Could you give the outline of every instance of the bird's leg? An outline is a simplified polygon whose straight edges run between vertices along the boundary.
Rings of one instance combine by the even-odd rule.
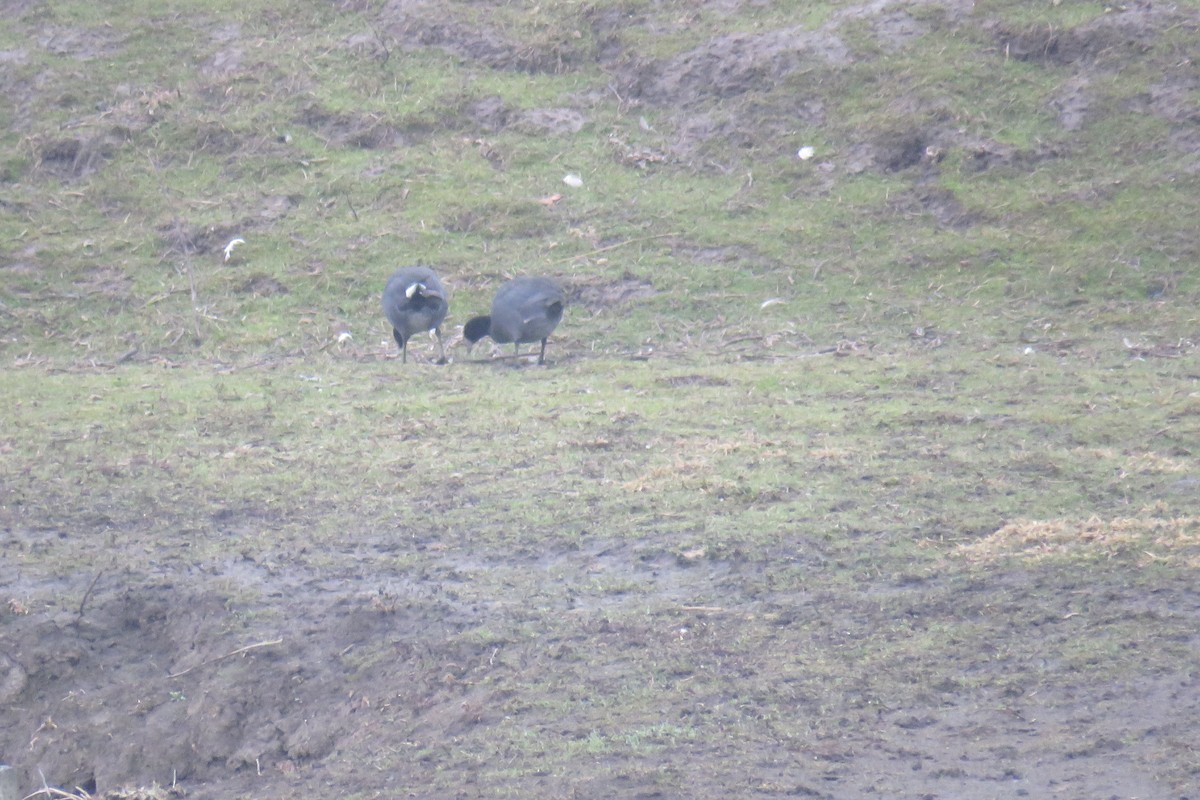
[[[439,349],[439,355],[438,364],[447,364],[445,353],[444,344],[440,333],[440,329],[436,328],[432,330],[436,337]]]
[[[402,363],[406,363],[406,341],[400,333],[398,329],[393,328],[393,336],[396,342],[402,351]]]
[[[543,366],[544,362],[544,358],[545,350],[547,339],[543,338],[541,341],[541,348],[539,356],[538,364]]]

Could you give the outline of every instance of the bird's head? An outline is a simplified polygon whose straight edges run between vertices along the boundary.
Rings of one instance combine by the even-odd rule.
[[[482,338],[489,334],[490,326],[490,317],[486,316],[481,316],[470,319],[463,327],[463,339],[472,346]]]

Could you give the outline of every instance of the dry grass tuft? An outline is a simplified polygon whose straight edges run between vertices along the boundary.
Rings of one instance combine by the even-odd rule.
[[[985,563],[1007,558],[1017,558],[1039,561],[1054,558],[1110,559],[1133,556],[1141,563],[1164,562],[1191,567],[1200,567],[1200,517],[1191,516],[1169,517],[1152,516],[1144,518],[1128,517],[1106,520],[1095,517],[1086,519],[1020,520],[1008,523],[982,540],[956,548],[956,554],[972,562]]]
[[[1191,459],[1170,457],[1157,453],[1147,452],[1130,455],[1127,460],[1126,471],[1135,473],[1154,474],[1179,474],[1193,471],[1194,464]]]

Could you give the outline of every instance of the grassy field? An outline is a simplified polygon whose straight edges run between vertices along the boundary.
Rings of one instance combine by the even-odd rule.
[[[1199,792],[1200,468],[1199,97],[1200,6],[940,1],[903,3],[579,2],[137,2],[124,4],[19,1],[0,30],[0,601],[0,762],[14,765],[24,794],[114,797],[1063,797],[1180,798]],[[542,366],[462,345],[458,333],[507,276],[555,276],[571,301]],[[419,336],[402,366],[378,297],[395,267],[419,263],[434,267],[450,289],[449,365]]]

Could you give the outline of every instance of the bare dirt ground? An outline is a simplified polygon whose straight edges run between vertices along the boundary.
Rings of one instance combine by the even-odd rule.
[[[0,614],[0,753],[34,787],[42,782],[113,796],[266,797],[606,797],[1179,798],[1198,797],[1200,671],[1149,673],[1135,681],[1010,684],[1004,676],[1017,667],[1056,673],[1057,642],[1085,616],[1136,630],[1183,617],[1200,620],[1200,593],[1191,579],[1165,583],[1149,594],[1120,578],[1081,585],[1053,566],[996,570],[985,577],[883,579],[860,594],[779,595],[760,579],[765,564],[737,557],[692,562],[646,543],[591,541],[583,552],[480,554],[415,537],[357,535],[336,558],[341,568],[313,568],[304,553],[279,552],[272,560],[191,561],[185,541],[166,545],[111,529],[102,517],[88,530],[29,529],[0,518],[4,553],[34,553],[63,536],[125,550],[121,564],[81,562],[71,575],[26,574],[5,562]],[[893,664],[915,675],[911,693],[877,697],[869,680],[813,694],[795,675],[759,675],[754,654],[738,650],[739,630],[767,630],[780,647],[796,647],[798,671],[807,655],[793,633],[818,629],[821,646],[851,659],[857,638],[903,621],[933,637],[940,621],[967,615],[995,628],[1003,649],[959,655],[955,674],[928,685],[929,665]],[[599,698],[625,686],[624,662],[658,651],[665,663],[685,650],[700,665],[748,687],[746,696],[691,696],[686,703],[646,707],[646,728],[693,718],[724,721],[728,736],[720,740],[653,740],[639,760],[589,753],[590,717],[564,718],[542,702],[539,687],[576,679],[582,695]],[[711,41],[683,57],[656,62],[621,60],[614,79],[621,94],[685,116],[699,97],[737,99],[747,86],[789,74],[813,60],[835,63],[852,55],[833,31],[744,34]],[[389,33],[410,46],[440,46],[490,66],[534,71],[559,69],[564,54],[531,53],[493,31],[466,31],[436,20],[436,3],[392,2]],[[994,31],[1016,58],[1078,62],[1083,75],[1089,54],[1101,48],[1133,46],[1156,32],[1156,6],[1147,3],[1068,38]],[[462,754],[488,751],[489,729],[512,724],[581,742],[578,769],[516,772],[477,783],[481,767]],[[881,137],[859,155],[861,169],[902,170],[959,135],[950,126]],[[728,114],[696,114],[669,146],[674,157],[689,158],[708,138],[767,132],[778,120],[737,118],[747,110],[730,104]],[[538,574],[539,589],[482,599],[469,590],[472,575],[484,569]],[[753,719],[754,691],[795,685],[793,723]],[[480,125],[575,126],[585,111],[513,119],[491,104],[477,108]],[[1196,112],[1190,88],[1166,86],[1146,101],[1151,113],[1183,118]],[[572,587],[600,573],[645,587],[635,595],[581,599]],[[1062,124],[1069,129],[1089,114],[1087,79],[1062,86]],[[923,22],[902,13],[869,14],[880,34],[900,46]],[[81,170],[103,151],[69,141],[57,164]],[[421,568],[380,567],[400,546],[419,551]],[[787,558],[819,570],[820,554],[793,542]],[[998,144],[977,142],[981,161],[1018,157]],[[392,135],[314,119],[340,136]],[[483,616],[493,622],[493,640],[463,637]],[[211,527],[219,535],[249,522],[215,513]],[[639,624],[614,612],[624,603],[648,603]],[[559,622],[532,635],[527,625],[545,619],[549,607]],[[1177,634],[1179,647],[1197,647],[1195,629]],[[39,597],[51,612],[30,613],[25,597]],[[597,28],[624,24],[597,11]],[[696,675],[666,674],[684,688]],[[797,738],[794,720],[802,720],[810,735]],[[816,104],[795,112],[820,118]],[[269,529],[269,510],[252,524]]]
[[[1056,569],[1002,572],[971,581],[905,580],[877,585],[862,595],[777,596],[756,580],[764,565],[734,560],[693,565],[643,546],[592,544],[588,551],[511,558],[498,569],[539,571],[546,577],[537,597],[498,597],[487,603],[464,601],[459,592],[482,567],[451,551],[417,575],[372,568],[395,544],[359,542],[342,574],[309,571],[299,562],[156,566],[153,552],[142,566],[80,573],[51,583],[5,582],[12,594],[62,597],[55,616],[7,610],[0,664],[0,696],[6,707],[5,751],[71,787],[171,787],[191,797],[374,796],[445,797],[449,784],[463,797],[509,793],[552,797],[787,796],[1182,798],[1193,796],[1186,762],[1195,757],[1194,721],[1200,712],[1200,675],[1150,672],[1134,681],[1011,683],[1004,676],[1040,663],[1052,675],[1077,608],[1104,609],[1096,624],[1151,626],[1180,614],[1200,612],[1200,595],[1191,584],[1163,585],[1150,595],[1121,585],[1075,585]],[[476,784],[477,765],[452,760],[452,753],[486,748],[489,727],[514,718],[530,729],[586,741],[589,716],[556,719],[539,706],[543,684],[557,683],[556,672],[579,676],[579,693],[598,698],[623,689],[625,661],[658,651],[666,662],[680,647],[746,690],[747,696],[696,696],[680,706],[646,708],[649,720],[729,716],[730,736],[724,740],[674,743],[648,759],[584,758],[574,774],[547,772]],[[913,691],[899,698],[877,697],[870,681],[809,693],[798,683],[792,712],[817,735],[771,737],[771,724],[742,728],[739,718],[763,682],[793,682],[795,675],[756,675],[756,657],[735,646],[739,627],[766,622],[785,640],[789,629],[822,631],[808,646],[853,649],[856,641],[905,619],[923,632],[965,615],[995,629],[995,651],[958,654],[947,677],[928,685],[923,665],[896,662],[888,669],[913,673]],[[581,603],[572,588],[599,572],[643,582],[658,605],[636,626],[617,606],[645,598]],[[465,642],[456,636],[483,616],[495,627],[495,641]],[[563,621],[531,639],[517,633],[528,624],[545,625],[546,604],[555,604]],[[6,532],[4,548],[36,546],[38,535]],[[804,670],[805,650],[797,644],[797,669]],[[698,605],[717,596],[721,607]]]

